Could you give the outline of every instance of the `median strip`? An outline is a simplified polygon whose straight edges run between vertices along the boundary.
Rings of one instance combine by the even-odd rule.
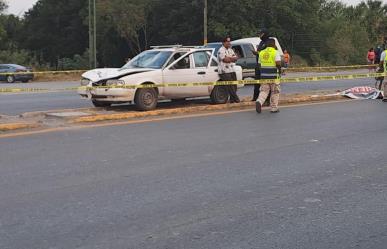
[[[212,105],[188,106],[184,107],[161,109],[145,112],[126,112],[122,113],[102,114],[97,114],[89,116],[81,117],[76,118],[71,121],[74,123],[86,123],[106,121],[120,120],[140,118],[144,118],[157,116],[170,115],[180,115],[190,113],[195,113],[225,110],[245,109],[255,107],[255,102],[249,101],[247,98],[240,103],[236,104]],[[341,100],[345,98],[338,95],[318,95],[308,96],[297,94],[293,94],[291,95],[284,95],[280,103],[282,105],[286,105],[309,102],[315,102],[328,101]]]

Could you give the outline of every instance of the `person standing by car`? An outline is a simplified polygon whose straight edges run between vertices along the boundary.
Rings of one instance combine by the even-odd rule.
[[[286,50],[284,50],[284,69],[287,69],[289,67],[291,59],[291,57],[288,51]],[[285,75],[285,70],[284,70],[282,75]]]
[[[267,43],[267,48],[260,52],[259,57],[259,62],[262,80],[276,80],[280,78],[281,72],[281,58],[280,54],[276,48],[275,41],[274,39],[269,39]],[[260,89],[260,93],[258,98],[256,102],[256,109],[257,113],[261,113],[262,107],[271,91],[270,103],[271,109],[271,113],[278,113],[279,111],[278,107],[280,94],[280,87],[279,82],[272,83],[262,84]]]
[[[256,65],[255,74],[255,79],[258,80],[260,79],[260,70],[258,60],[259,62],[259,52],[267,48],[267,43],[268,39],[269,41],[270,35],[269,31],[265,28],[264,28],[259,31],[258,36],[260,37],[261,41],[259,45],[257,46],[256,51],[252,51],[255,56],[256,54],[257,67]],[[256,101],[257,100],[260,93],[260,86],[259,84],[255,84],[254,87],[254,92],[252,101]]]
[[[379,44],[375,50],[375,64],[378,65],[379,65],[380,61],[381,53],[383,52],[381,47]]]
[[[367,64],[370,65],[369,70],[370,73],[373,69],[373,65],[375,64],[375,56],[376,58],[374,48],[372,48],[368,51],[367,56]]]
[[[236,81],[237,79],[235,68],[235,63],[238,59],[235,53],[231,47],[231,37],[226,37],[222,42],[222,46],[219,50],[217,55],[219,63],[218,73],[221,81]],[[230,97],[230,103],[239,103],[240,100],[237,94],[237,84],[233,85],[226,85],[225,87]]]
[[[384,50],[384,52],[382,52],[380,60],[380,68],[383,68],[384,73],[387,73],[387,50]],[[385,81],[384,84],[384,95],[383,102],[387,102],[387,81]],[[387,78],[386,76],[385,78]]]

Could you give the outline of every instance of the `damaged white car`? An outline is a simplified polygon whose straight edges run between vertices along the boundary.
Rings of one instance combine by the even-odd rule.
[[[155,109],[159,100],[169,99],[170,100],[183,100],[187,98],[204,97],[209,96],[214,104],[227,103],[229,96],[224,86],[197,86],[155,87],[159,84],[170,83],[198,83],[215,82],[219,81],[218,70],[218,63],[213,49],[203,49],[178,46],[173,47],[158,47],[141,53],[121,68],[111,68],[95,69],[87,72],[82,75],[81,88],[77,91],[82,97],[90,99],[96,107],[106,107],[113,104],[126,103],[134,103],[139,110],[145,111]],[[149,85],[150,83],[156,86],[153,88],[128,88],[124,86],[132,86]],[[236,70],[238,80],[242,80],[242,68],[237,65]]]

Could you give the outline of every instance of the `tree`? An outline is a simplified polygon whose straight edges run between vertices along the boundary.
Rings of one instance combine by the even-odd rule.
[[[83,54],[88,45],[88,29],[84,22],[87,11],[87,1],[69,0],[39,0],[32,9],[25,14],[24,20],[24,24],[22,32],[22,46],[31,51],[40,59],[40,62],[48,62],[52,65],[57,66],[59,58],[70,58],[77,54]]]
[[[147,19],[150,7],[148,7],[151,3],[151,1],[143,0],[110,0],[108,1],[100,1],[99,8],[105,17],[111,21],[111,24],[118,33],[129,45],[133,53],[139,53],[144,49],[148,47],[148,37],[147,28],[148,26]]]

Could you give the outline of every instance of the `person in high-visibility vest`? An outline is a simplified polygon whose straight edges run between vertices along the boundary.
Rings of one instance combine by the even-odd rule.
[[[278,113],[279,109],[278,107],[280,95],[280,86],[279,81],[281,73],[281,57],[276,47],[274,38],[267,41],[267,48],[263,50],[259,53],[259,60],[261,80],[279,80],[275,83],[262,84],[260,88],[260,93],[257,101],[256,102],[256,109],[257,113],[261,113],[262,107],[271,91],[270,103],[271,109],[271,113]]]
[[[380,68],[384,68],[384,73],[387,73],[387,50],[385,50],[381,55],[380,64]],[[384,95],[383,102],[387,102],[387,81],[386,79],[383,85],[384,89]],[[385,75],[385,79],[387,78]]]
[[[267,48],[267,42],[270,38],[270,36],[271,36],[269,32],[266,28],[262,28],[259,32],[258,35],[261,40],[261,41],[255,50],[250,51],[256,56],[256,62],[257,64],[255,70],[255,79],[258,80],[260,79],[260,71],[258,62],[259,60],[259,53],[263,50]],[[254,85],[254,92],[252,100],[253,101],[255,102],[257,100],[260,93],[260,86],[258,85]]]

